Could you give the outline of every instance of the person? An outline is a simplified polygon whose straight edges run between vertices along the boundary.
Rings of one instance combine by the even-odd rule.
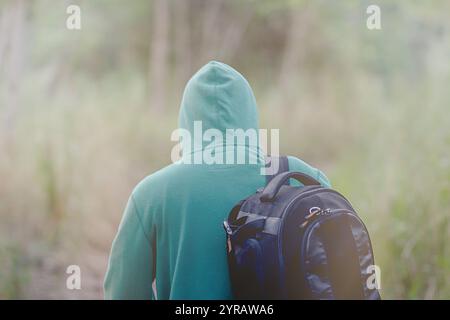
[[[265,185],[266,178],[261,172],[261,163],[231,164],[227,162],[210,164],[191,161],[178,161],[148,176],[135,187],[129,199],[116,236],[113,242],[104,283],[104,294],[106,299],[232,299],[227,260],[225,233],[223,229],[223,223],[232,207],[240,200],[252,194],[259,188]],[[195,159],[200,154],[206,155],[212,144],[216,153],[213,157],[226,157],[230,149],[220,147],[227,143],[220,139],[215,143],[195,136],[194,130],[195,122],[201,121],[203,130],[213,129],[227,136],[227,129],[258,129],[257,105],[251,88],[246,79],[233,68],[223,63],[212,61],[205,65],[189,80],[183,95],[179,117],[179,127],[194,135],[193,141],[185,140],[181,159]],[[288,156],[289,170],[302,172],[317,179],[326,187],[331,183],[322,172],[297,158]],[[257,145],[245,144],[233,144],[234,149],[248,153],[248,159],[263,158],[263,153]]]

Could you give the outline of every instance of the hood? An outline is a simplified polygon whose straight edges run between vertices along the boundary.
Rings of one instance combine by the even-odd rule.
[[[211,61],[200,69],[187,83],[182,99],[179,117],[179,125],[180,129],[184,129],[191,134],[191,152],[205,149],[213,145],[229,145],[228,134],[227,129],[241,129],[245,131],[252,128],[256,133],[258,129],[258,118],[256,101],[252,90],[248,82],[241,74],[231,67],[221,62]],[[201,124],[201,132],[205,133],[209,129],[215,129],[216,133],[220,132],[223,137],[222,141],[213,141],[218,139],[211,138],[206,142],[199,131],[199,124]],[[181,143],[184,157],[187,143],[183,138]],[[246,147],[257,147],[257,142],[254,146],[250,144]]]

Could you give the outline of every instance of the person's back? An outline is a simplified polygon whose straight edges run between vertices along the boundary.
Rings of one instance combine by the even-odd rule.
[[[265,184],[266,178],[261,172],[264,156],[257,144],[240,143],[231,138],[227,129],[258,130],[258,120],[256,103],[251,89],[246,80],[234,69],[222,63],[213,61],[202,67],[186,86],[181,107],[179,120],[183,138],[183,152],[182,159],[147,177],[136,187],[130,198],[117,235],[113,243],[105,284],[105,298],[122,299],[153,299],[152,282],[156,279],[157,299],[232,299],[226,252],[225,236],[222,224],[232,207],[240,200],[250,195]],[[289,167],[291,171],[299,171],[313,176],[325,185],[329,185],[327,178],[318,170],[296,158],[289,156]],[[234,160],[245,154],[245,164],[237,164]]]

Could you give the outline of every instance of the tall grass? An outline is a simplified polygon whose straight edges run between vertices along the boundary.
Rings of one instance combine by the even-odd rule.
[[[327,11],[328,6],[314,12],[312,19],[319,19],[313,31],[305,35],[302,56],[289,76],[289,86],[278,86],[277,62],[251,51],[246,61],[264,61],[244,73],[254,88],[260,110],[262,128],[280,128],[281,153],[300,157],[326,172],[334,187],[349,198],[366,223],[372,237],[376,261],[381,268],[382,297],[387,298],[450,298],[450,292],[450,151],[450,92],[447,87],[450,80],[450,34],[446,28],[437,33],[433,20],[413,10],[393,11],[385,15],[384,32],[374,33],[355,28],[355,20],[340,22],[342,15]],[[68,69],[55,80],[46,64],[53,66],[54,56],[41,48],[32,53],[35,64],[22,83],[22,105],[12,137],[8,142],[0,135],[0,298],[101,298],[103,279],[110,247],[125,204],[134,185],[147,175],[170,162],[170,152],[173,145],[170,135],[177,125],[177,108],[183,89],[170,83],[169,109],[162,115],[149,110],[146,74],[133,63],[117,66],[99,74],[82,68],[85,59],[91,67],[95,53],[72,44],[74,61],[67,61]],[[66,267],[72,264],[80,265],[82,272],[82,290],[66,290]],[[45,38],[52,50],[60,45],[61,35],[53,30],[55,37]],[[38,11],[36,19],[47,34],[51,25],[42,22],[47,16]],[[101,39],[94,38],[90,45],[97,46]],[[244,61],[237,57],[231,65]],[[0,98],[6,93],[0,85]],[[431,9],[429,15],[441,16]]]

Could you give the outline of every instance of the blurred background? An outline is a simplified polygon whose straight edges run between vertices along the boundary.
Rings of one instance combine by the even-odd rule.
[[[348,197],[365,221],[371,234],[377,263],[381,268],[382,298],[435,299],[450,298],[450,40],[450,1],[281,0],[135,0],[56,1],[44,0],[0,0],[0,298],[46,298],[53,299],[102,298],[102,284],[111,243],[130,192],[142,178],[170,162],[170,152],[175,143],[170,140],[170,134],[177,126],[177,115],[184,84],[197,69],[212,59],[228,63],[242,73],[253,87],[260,110],[261,128],[280,128],[281,153],[297,156],[322,169],[330,178],[335,188]],[[82,290],[66,290],[66,267],[72,264],[81,266]],[[73,3],[81,7],[81,30],[66,29],[67,7]],[[372,3],[381,7],[381,30],[368,30],[366,9]]]

